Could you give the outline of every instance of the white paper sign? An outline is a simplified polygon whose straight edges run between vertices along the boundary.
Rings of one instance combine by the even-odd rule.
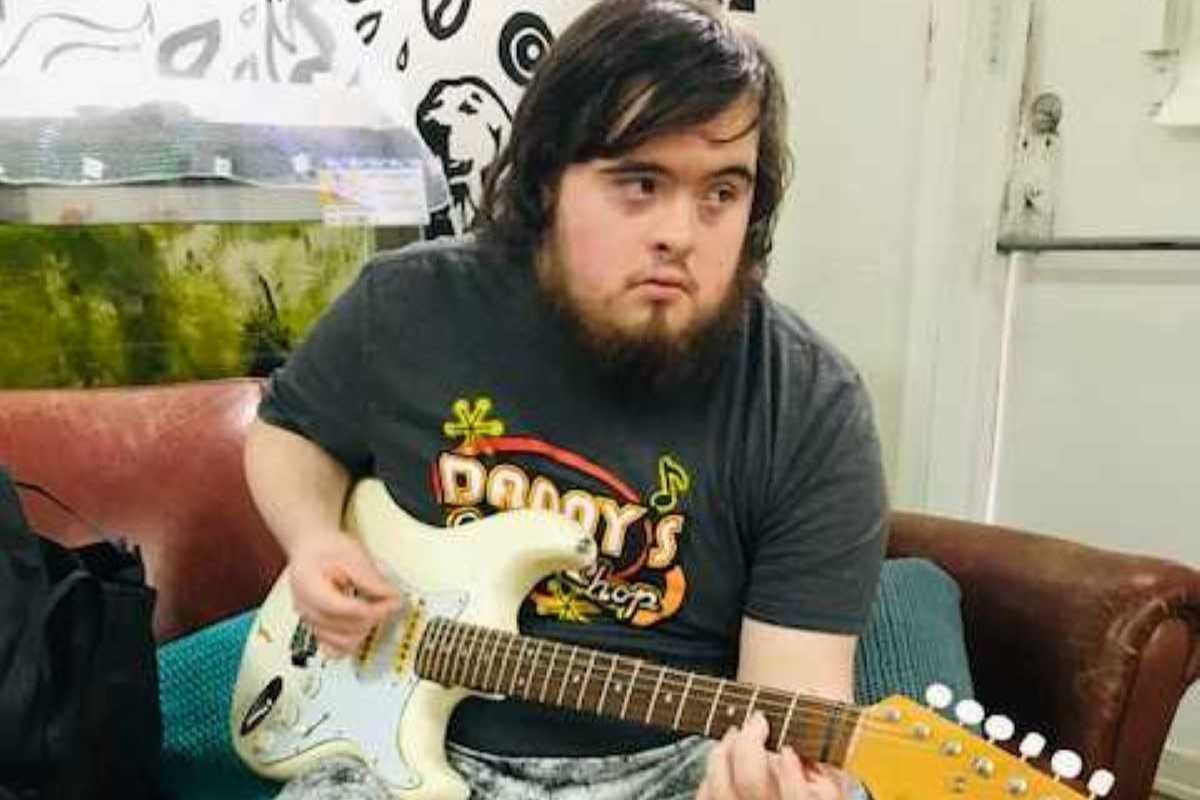
[[[329,225],[407,226],[428,224],[429,220],[423,169],[420,160],[385,163],[369,161],[328,164],[317,172],[323,221]]]

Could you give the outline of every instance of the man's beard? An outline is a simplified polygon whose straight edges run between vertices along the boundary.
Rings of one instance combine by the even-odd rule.
[[[666,306],[654,306],[648,321],[634,330],[621,329],[583,306],[569,291],[561,264],[552,263],[539,270],[539,285],[542,295],[601,374],[613,380],[616,388],[656,393],[688,386],[702,386],[712,381],[719,371],[724,357],[742,329],[746,315],[747,299],[762,287],[758,270],[740,265],[720,304],[704,316],[694,319],[680,332],[669,330]]]

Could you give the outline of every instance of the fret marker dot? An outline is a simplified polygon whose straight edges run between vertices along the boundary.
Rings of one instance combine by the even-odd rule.
[[[578,683],[580,679],[579,675],[577,674],[572,674],[571,678],[571,682],[574,683]]]
[[[669,692],[665,697],[664,699],[666,703],[670,703],[673,702],[673,695]]]
[[[727,707],[727,716],[732,717],[736,714],[736,708],[732,705]]]

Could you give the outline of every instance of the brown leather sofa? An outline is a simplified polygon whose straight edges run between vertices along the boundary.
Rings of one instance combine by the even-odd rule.
[[[1125,800],[1148,797],[1158,759],[1179,701],[1200,670],[1200,573],[1183,565],[1081,546],[1061,539],[913,513],[896,514],[889,553],[930,557],[956,578],[962,590],[964,622],[977,695],[989,710],[1008,714],[1022,730],[1041,731],[1053,746],[1078,749],[1089,768],[1108,767],[1118,775],[1113,797]],[[156,615],[156,636],[161,643],[258,603],[282,566],[282,556],[254,509],[242,477],[240,445],[254,413],[261,384],[250,379],[135,389],[0,391],[0,461],[22,478],[49,487],[87,517],[142,544],[151,580],[160,591]],[[27,498],[34,525],[70,543],[90,539],[89,531],[37,497]]]

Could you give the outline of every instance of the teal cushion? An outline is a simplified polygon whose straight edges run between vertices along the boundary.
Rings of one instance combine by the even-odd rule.
[[[265,800],[278,794],[279,785],[257,778],[237,759],[230,737],[228,715],[241,653],[255,613],[251,611],[215,624],[159,648],[160,692],[164,726],[164,788],[177,800]],[[951,687],[957,697],[971,697],[973,691],[963,639],[958,587],[951,577],[929,561],[918,559],[886,560],[882,571],[879,595],[856,655],[856,701],[867,706],[895,693],[921,699],[928,683],[941,682]]]
[[[881,575],[878,598],[856,654],[856,703],[870,705],[894,694],[902,694],[923,703],[925,687],[938,681],[952,688],[956,699],[973,697],[974,692],[964,640],[959,589],[952,577],[928,560],[913,558],[886,560]]]
[[[241,655],[254,615],[251,611],[217,623],[162,646],[158,650],[160,694],[164,728],[163,785],[168,796],[177,800],[265,800],[278,794],[281,786],[257,777],[244,766],[233,749],[229,728],[229,711]]]

